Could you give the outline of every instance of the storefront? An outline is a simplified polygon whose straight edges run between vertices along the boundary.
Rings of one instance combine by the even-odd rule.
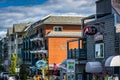
[[[112,76],[114,76],[118,77],[118,75],[120,79],[120,55],[115,55],[117,56],[111,56],[106,59],[105,63],[105,67],[110,67],[108,68],[114,69],[114,73],[112,73]]]
[[[87,75],[87,80],[92,79],[98,80],[95,78],[99,78],[102,77],[102,73],[101,75],[103,68],[102,70],[102,66],[100,62],[96,61],[97,62],[87,62],[85,69],[85,70],[88,74]]]

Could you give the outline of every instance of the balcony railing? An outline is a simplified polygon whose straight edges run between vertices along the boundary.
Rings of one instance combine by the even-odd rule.
[[[30,40],[30,41],[34,41],[43,40],[43,38],[36,37],[31,39]]]
[[[87,58],[87,50],[85,49],[70,49],[68,53],[68,59],[72,59],[81,60],[86,60]]]
[[[31,51],[29,52],[31,53],[47,53],[47,50],[33,50]]]
[[[22,38],[18,38],[18,44],[22,44]]]
[[[30,40],[32,41],[43,40],[43,34],[39,33],[40,34],[33,35]]]

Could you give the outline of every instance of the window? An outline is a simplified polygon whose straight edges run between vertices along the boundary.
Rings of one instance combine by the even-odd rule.
[[[54,26],[53,29],[55,31],[62,31],[63,27],[61,26]]]
[[[95,58],[104,58],[104,43],[96,43],[95,46]]]

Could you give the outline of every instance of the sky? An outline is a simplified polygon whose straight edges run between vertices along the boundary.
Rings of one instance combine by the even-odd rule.
[[[76,16],[74,15],[81,16],[88,16],[94,14],[95,14],[96,7],[95,2],[97,0],[0,0],[0,37],[4,37],[6,34],[8,28],[13,27],[13,24],[22,23],[35,22],[41,19],[46,16],[51,15],[71,15]]]

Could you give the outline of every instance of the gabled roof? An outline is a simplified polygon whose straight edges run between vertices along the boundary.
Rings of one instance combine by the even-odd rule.
[[[71,24],[76,25],[81,25],[81,19],[84,17],[78,16],[48,16],[36,22],[31,25],[32,27],[36,27],[43,24],[68,24],[73,25]]]
[[[13,32],[22,32],[27,26],[26,27],[27,23],[21,23],[19,24],[13,24]]]
[[[81,21],[82,17],[78,16],[50,16],[42,20],[43,24],[81,24]]]
[[[7,35],[9,35],[13,34],[13,28],[9,28],[7,31]]]
[[[47,34],[46,33],[46,37],[81,37],[82,35],[82,33],[80,32],[53,32],[55,31],[51,32]]]

